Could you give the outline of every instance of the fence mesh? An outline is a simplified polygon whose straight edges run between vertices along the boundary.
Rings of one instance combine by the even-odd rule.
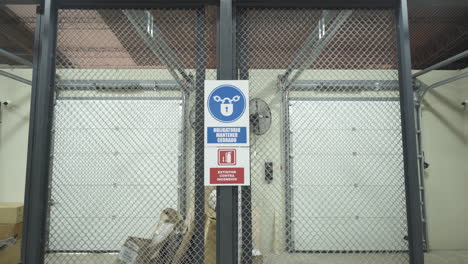
[[[61,54],[61,60],[57,60],[53,133],[52,165],[50,184],[50,204],[46,264],[99,263],[215,263],[215,216],[213,205],[206,200],[202,173],[194,169],[201,164],[197,157],[203,156],[203,120],[198,118],[204,103],[200,98],[204,79],[216,79],[215,53],[215,8],[209,7],[202,9],[106,10],[59,10],[57,52]],[[190,115],[190,108],[197,113],[194,117]]]
[[[263,133],[251,133],[251,187],[242,187],[242,217],[240,235],[242,246],[241,263],[409,263],[408,251],[400,110],[399,104],[396,29],[394,10],[324,10],[302,9],[238,9],[237,34],[237,46],[239,78],[250,80],[250,100],[260,99],[269,104],[266,112],[271,111],[271,126]],[[250,114],[265,112],[265,107],[251,107]],[[266,167],[273,162],[273,178],[268,178]],[[254,129],[261,128],[252,122]]]
[[[241,187],[239,214],[239,263],[408,263],[408,252],[397,62],[395,12],[388,10],[247,9],[238,8],[236,16],[236,53],[239,78],[250,80],[251,148],[251,187]],[[46,263],[216,263],[216,189],[203,187],[204,112],[203,80],[216,78],[216,8],[208,7],[203,9],[110,10],[60,10],[57,48],[60,58],[56,63],[56,77],[49,215]]]

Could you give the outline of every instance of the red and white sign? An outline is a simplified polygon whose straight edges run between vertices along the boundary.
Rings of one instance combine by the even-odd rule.
[[[224,185],[229,184],[229,185],[234,184],[242,184],[245,182],[244,175],[244,168],[210,168],[210,184]]]
[[[227,166],[236,165],[236,149],[218,149],[218,165],[223,166]]]
[[[225,186],[250,185],[250,149],[247,147],[209,147],[205,149],[205,186]]]

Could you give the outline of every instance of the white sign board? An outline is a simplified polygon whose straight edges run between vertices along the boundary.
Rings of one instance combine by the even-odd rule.
[[[205,111],[204,115],[205,119],[204,127],[205,131],[205,185],[210,186],[227,186],[250,185],[250,160],[249,137],[249,89],[247,80],[234,80],[230,81],[210,80],[205,80]]]

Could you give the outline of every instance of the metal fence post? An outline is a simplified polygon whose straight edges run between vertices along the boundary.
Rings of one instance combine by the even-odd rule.
[[[197,11],[196,46],[197,50],[196,51],[196,72],[195,87],[196,91],[195,100],[196,114],[195,118],[197,121],[195,124],[195,172],[196,177],[195,182],[195,220],[194,241],[198,245],[195,247],[201,251],[195,256],[194,263],[202,264],[205,260],[204,251],[200,249],[204,249],[205,223],[204,219],[205,215],[205,199],[204,176],[204,81],[206,77],[206,67],[205,54],[202,53],[205,46],[205,41],[204,36],[206,29],[204,22],[205,18],[204,9]]]
[[[44,263],[44,253],[46,242],[46,224],[48,201],[49,169],[50,143],[55,74],[55,56],[57,25],[57,11],[54,0],[45,0],[43,6],[38,8],[37,23],[35,36],[33,70],[33,82],[31,100],[29,139],[26,184],[25,194],[24,237],[22,248],[22,263],[29,264],[40,264]]]
[[[217,215],[216,262],[219,264],[233,264],[238,262],[237,258],[238,246],[238,187],[221,186],[217,188]],[[235,16],[233,16],[233,5],[232,0],[220,0],[220,4],[218,20],[218,32],[217,36],[218,42],[218,79],[223,80],[231,80],[236,78],[235,70],[234,41],[234,24]]]
[[[409,251],[411,264],[424,264],[422,236],[422,227],[419,190],[417,150],[413,92],[411,70],[411,58],[409,40],[408,13],[407,0],[400,0],[397,10],[397,26],[399,65],[400,99],[402,126],[404,165],[407,210],[408,232]]]
[[[243,186],[241,189],[241,229],[242,236],[241,243],[241,255],[240,259],[241,263],[246,264],[252,263],[253,238],[252,233],[253,226],[252,225],[252,203],[251,186]],[[236,63],[239,73],[239,80],[249,80],[249,66],[248,37],[242,35],[247,29],[246,20],[244,20],[246,11],[243,8],[235,11],[236,19],[236,27],[235,25],[236,33]]]

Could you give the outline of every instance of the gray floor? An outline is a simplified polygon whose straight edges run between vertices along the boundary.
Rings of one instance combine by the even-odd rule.
[[[320,254],[316,255],[312,254],[278,254],[265,257],[263,263],[268,264],[285,264],[289,263],[294,264],[340,264],[344,263],[351,264],[396,264],[407,263],[407,254],[355,254],[351,255],[347,254]],[[113,264],[117,257],[117,254],[49,254],[46,259],[46,264]],[[425,254],[425,264],[468,264],[468,250],[458,251],[432,251]]]

